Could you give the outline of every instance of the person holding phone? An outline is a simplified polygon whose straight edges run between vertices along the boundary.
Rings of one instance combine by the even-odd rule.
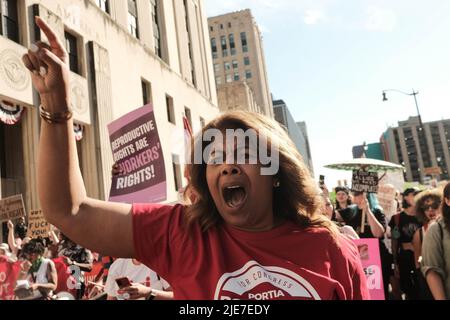
[[[154,300],[173,300],[173,293],[169,284],[157,274],[136,259],[117,259],[110,267],[105,287],[105,291],[108,296],[107,300]]]

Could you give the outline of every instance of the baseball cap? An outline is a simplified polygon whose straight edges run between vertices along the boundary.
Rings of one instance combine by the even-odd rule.
[[[407,196],[412,193],[414,193],[414,195],[416,195],[421,192],[421,190],[415,187],[413,188],[406,188],[402,194],[403,196]]]

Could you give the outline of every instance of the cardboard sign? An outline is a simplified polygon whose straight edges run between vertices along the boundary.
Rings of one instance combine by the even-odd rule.
[[[363,238],[365,239],[355,239],[353,240],[357,247],[359,252],[362,265],[366,276],[367,281],[367,285],[370,294],[371,300],[385,300],[382,269],[381,262],[379,246],[379,239]]]
[[[148,203],[165,201],[167,199],[166,176],[163,153],[159,137],[152,105],[149,104],[130,113],[115,121],[108,125],[113,156],[114,161],[119,165],[122,170],[123,174],[113,176],[109,200],[114,202],[135,203]]]
[[[22,195],[17,195],[0,200],[0,222],[4,222],[10,220],[14,220],[21,217],[25,217],[25,208],[23,200]]]
[[[405,184],[404,175],[402,171],[395,171],[393,172],[379,173],[379,185],[390,184],[394,186],[394,188],[402,192],[404,189]]]
[[[31,238],[36,238],[40,237],[44,238],[48,237],[48,234],[51,230],[51,226],[45,219],[42,210],[31,210],[28,219],[28,227],[27,236]]]
[[[394,186],[390,184],[379,185],[377,197],[379,201],[380,206],[382,207],[385,215],[387,219],[390,219],[397,211],[397,203],[395,200],[396,190]]]
[[[360,192],[377,193],[378,189],[378,173],[374,172],[368,172],[361,170],[357,171],[353,171],[352,184],[352,191]]]

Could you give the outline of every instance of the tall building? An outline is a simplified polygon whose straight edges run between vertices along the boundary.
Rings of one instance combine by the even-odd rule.
[[[302,122],[296,123],[293,118],[286,104],[283,100],[274,100],[273,104],[275,120],[284,126],[287,132],[297,148],[302,157],[304,162],[308,167],[312,175],[314,175],[312,160],[307,133],[306,127],[306,123]]]
[[[309,140],[308,132],[306,122],[297,122],[297,125],[300,129],[305,140],[301,140],[302,142],[300,149],[305,151],[304,152],[304,159],[307,164],[309,167],[311,173],[314,177],[314,170],[312,156]]]
[[[405,180],[409,182],[423,182],[431,178],[435,178],[439,180],[449,180],[450,164],[450,120],[443,120],[423,123],[423,132],[421,129],[418,117],[411,117],[407,120],[398,122],[398,127],[388,129],[382,136],[380,140],[382,144],[385,160],[404,165],[406,169]]]
[[[273,118],[273,109],[267,74],[262,38],[260,31],[250,10],[246,9],[241,11],[226,14],[208,18],[209,32],[211,45],[215,78],[218,90],[221,94],[218,102],[221,110],[227,110],[235,108],[234,104],[229,105],[230,99],[221,99],[227,95],[222,91],[230,91],[229,87],[233,88],[232,92],[242,95],[246,95],[248,90],[240,85],[234,85],[235,82],[246,82],[250,88],[257,106],[261,109],[262,113]],[[221,89],[224,84],[228,84],[227,89]]]
[[[22,193],[27,211],[39,208],[36,185],[36,168],[39,133],[38,97],[33,90],[28,70],[23,65],[21,57],[30,45],[43,36],[35,26],[33,16],[39,15],[51,25],[65,44],[69,55],[71,75],[70,92],[75,121],[78,126],[78,137],[82,139],[77,142],[82,173],[89,196],[102,199],[108,198],[111,178],[112,155],[107,128],[107,123],[149,102],[153,104],[165,160],[168,202],[177,201],[177,191],[182,182],[181,169],[176,160],[184,156],[181,152],[174,149],[174,132],[180,131],[183,138],[183,114],[189,117],[194,131],[198,131],[206,122],[219,114],[207,23],[202,0],[167,1],[159,0],[142,1],[138,0],[1,0],[0,68],[0,99],[1,103],[0,128],[0,198]]]

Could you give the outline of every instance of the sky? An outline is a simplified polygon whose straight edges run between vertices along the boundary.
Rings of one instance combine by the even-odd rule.
[[[388,93],[389,102],[382,102],[382,90],[395,89],[410,93],[414,90],[419,91],[418,103],[423,122],[450,119],[450,28],[450,1],[446,0],[229,0],[204,0],[208,17],[248,8],[251,10],[262,33],[270,89],[275,99],[284,99],[295,121],[306,121],[312,153],[315,175],[325,175],[328,187],[335,187],[338,179],[352,179],[349,172],[333,170],[322,168],[326,164],[352,159],[352,146],[378,142],[381,135],[390,126],[397,126],[398,122],[417,115],[414,97],[394,92]]]

